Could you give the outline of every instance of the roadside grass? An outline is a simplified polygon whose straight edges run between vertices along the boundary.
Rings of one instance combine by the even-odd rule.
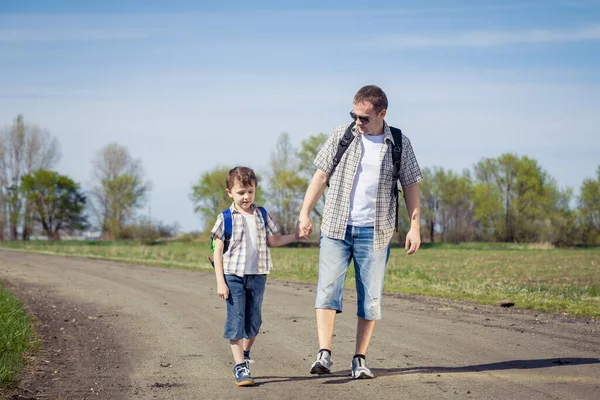
[[[463,243],[457,244],[443,243],[439,244],[424,244],[421,250],[413,256],[407,256],[402,248],[392,248],[386,276],[386,291],[455,299],[490,304],[506,299],[514,301],[517,307],[552,312],[564,312],[574,315],[600,318],[600,248],[555,249],[550,246],[534,244],[474,243]],[[174,241],[152,246],[145,246],[132,242],[0,242],[0,247],[23,251],[106,259],[164,266],[211,271],[207,258],[210,253],[207,239],[190,242]],[[272,248],[274,267],[272,278],[305,282],[316,282],[318,269],[318,248]],[[354,274],[351,267],[345,280],[348,286],[354,286]]]
[[[27,352],[35,349],[36,345],[32,322],[19,301],[10,291],[0,285],[0,389],[5,388],[10,388],[14,382],[24,364],[24,357]]]

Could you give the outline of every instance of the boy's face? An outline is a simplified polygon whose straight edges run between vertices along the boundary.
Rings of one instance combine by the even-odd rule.
[[[250,211],[250,207],[253,203],[255,198],[256,189],[256,185],[254,184],[250,186],[243,186],[239,180],[236,180],[232,188],[227,190],[228,195],[232,198],[237,208],[244,211],[248,212]]]

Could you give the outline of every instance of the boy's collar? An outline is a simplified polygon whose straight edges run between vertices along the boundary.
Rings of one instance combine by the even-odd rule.
[[[239,213],[239,211],[235,206],[235,202],[232,202],[230,209],[232,213]],[[255,212],[255,211],[257,207],[255,203],[252,203],[250,207],[250,209],[253,211],[251,212]]]

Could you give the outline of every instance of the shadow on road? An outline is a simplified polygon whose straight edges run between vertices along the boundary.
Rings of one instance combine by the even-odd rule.
[[[373,373],[378,377],[398,375],[418,373],[428,374],[429,373],[451,373],[474,372],[494,371],[520,369],[534,369],[554,367],[566,365],[577,365],[600,364],[600,358],[552,358],[549,359],[514,360],[492,363],[453,367],[431,366],[400,368],[372,368]],[[352,381],[350,370],[342,370],[333,374],[325,375],[285,376],[268,376],[255,378],[256,386],[273,383],[296,382],[310,380],[324,380],[323,384],[342,384]]]

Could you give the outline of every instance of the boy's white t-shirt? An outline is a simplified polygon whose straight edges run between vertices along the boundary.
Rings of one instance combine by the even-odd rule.
[[[244,219],[244,229],[246,244],[246,262],[244,274],[258,274],[258,232],[255,215],[243,215]]]
[[[350,197],[350,213],[348,221],[348,225],[368,227],[374,226],[375,222],[375,214],[376,200],[381,162],[380,161],[380,154],[383,144],[385,135],[366,135],[360,134],[362,153],[359,165],[354,180],[353,188]]]

